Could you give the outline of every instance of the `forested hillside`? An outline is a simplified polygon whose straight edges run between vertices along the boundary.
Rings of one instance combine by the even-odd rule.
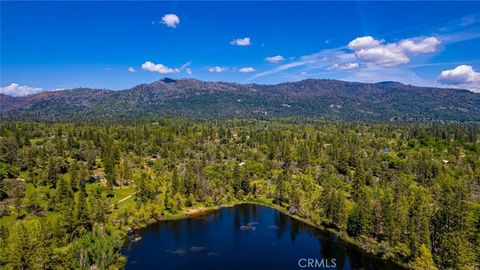
[[[329,228],[341,237],[383,257],[416,269],[478,269],[480,263],[480,126],[476,124],[409,124],[395,125],[330,122],[248,121],[239,120],[198,122],[166,119],[147,123],[108,124],[104,123],[84,124],[23,122],[0,122],[0,267],[10,269],[93,269],[122,268],[124,259],[119,252],[128,231],[161,220],[184,215],[184,209],[209,208],[231,203],[256,202],[280,208],[321,228]]]
[[[150,84],[142,84],[126,90],[120,91],[93,89],[79,89],[45,92],[33,96],[21,97],[0,96],[0,119],[63,121],[90,121],[147,120],[159,117],[183,117],[193,119],[209,119],[242,118],[269,119],[289,117],[310,117],[340,120],[347,120],[377,122],[404,122],[438,120],[473,121],[480,121],[480,94],[466,90],[411,86],[395,82],[369,83],[361,83],[330,80],[310,80],[272,85],[244,84],[217,82],[208,82],[190,79],[175,80],[166,78]]]

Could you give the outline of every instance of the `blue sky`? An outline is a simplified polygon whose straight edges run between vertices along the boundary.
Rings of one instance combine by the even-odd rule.
[[[394,80],[409,84],[466,88],[480,92],[480,2],[216,2],[22,2],[9,2],[1,1],[1,57],[0,84],[2,93],[19,95],[48,90],[81,87],[123,89],[167,77],[248,83],[274,83],[312,78],[325,78],[367,82]]]

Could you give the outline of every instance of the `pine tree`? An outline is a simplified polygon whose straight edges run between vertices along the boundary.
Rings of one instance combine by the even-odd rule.
[[[437,270],[439,269],[435,266],[433,258],[429,248],[425,245],[421,245],[419,249],[419,254],[417,258],[410,264],[410,268],[413,270]]]
[[[241,188],[241,175],[239,163],[235,162],[233,173],[233,181],[232,185],[235,193],[239,193],[238,192]]]
[[[86,193],[84,181],[81,181],[81,182],[76,203],[75,208],[75,218],[76,230],[89,230],[91,226],[90,220],[88,212],[87,197],[87,193]]]
[[[188,205],[190,207],[194,205],[196,201],[195,196],[191,193],[189,193],[187,201],[187,207]]]
[[[36,215],[42,215],[44,210],[43,207],[40,202],[40,199],[36,190],[31,191],[27,192],[26,201],[26,208],[28,212],[33,214]]]
[[[355,205],[348,217],[347,230],[350,235],[355,236],[364,235],[368,236],[372,233],[373,213],[371,207],[371,202],[366,190],[366,188],[362,188],[356,201],[355,200]]]
[[[346,222],[346,201],[345,196],[341,190],[334,190],[332,196],[332,204],[335,208],[336,209],[333,214],[331,218],[332,222],[336,227],[340,229],[344,229]]]
[[[172,210],[175,212],[184,208],[185,204],[185,200],[181,194],[177,193],[176,193],[173,198]]]
[[[469,241],[472,232],[471,230],[472,226],[468,224],[470,215],[468,205],[466,200],[468,192],[464,182],[458,179],[453,179],[449,177],[444,177],[443,179],[439,179],[439,183],[443,186],[438,197],[439,201],[439,208],[433,216],[432,246],[435,259],[440,267],[445,269],[458,267],[460,265],[467,265],[472,264],[475,258],[471,244]]]
[[[70,174],[70,182],[72,186],[74,189],[72,190],[75,190],[80,179],[80,175],[78,163],[75,159],[71,164],[69,172]]]
[[[6,259],[8,266],[13,269],[28,269],[32,268],[35,251],[35,237],[33,237],[34,232],[33,222],[29,221],[23,221],[15,224],[10,239],[9,237],[9,242]]]
[[[91,232],[88,233],[78,239],[74,242],[69,250],[74,260],[72,269],[91,269],[94,264],[97,269],[110,269],[119,259],[121,255],[120,250],[124,241],[117,233],[108,231],[103,225],[96,225]]]
[[[87,198],[87,203],[89,211],[89,217],[91,218],[91,222],[94,223],[96,222],[101,223],[105,222],[108,211],[110,207],[106,198],[103,187],[96,186],[91,192]]]
[[[58,182],[58,184],[56,188],[56,199],[57,209],[61,210],[70,206],[74,203],[73,200],[73,191],[69,182],[62,177]]]
[[[420,248],[422,245],[426,246],[430,246],[429,229],[429,221],[430,215],[427,209],[427,203],[425,199],[425,195],[420,190],[414,195],[414,199],[412,205],[410,206],[408,220],[408,232],[410,248],[412,256],[416,257],[420,255]]]
[[[9,232],[8,228],[3,225],[0,225],[0,268],[4,266],[6,263],[7,248],[8,244]]]
[[[172,192],[175,193],[179,193],[183,194],[184,192],[184,185],[183,180],[179,175],[176,169],[174,169],[172,173]]]
[[[54,187],[57,185],[57,182],[61,177],[59,170],[59,165],[53,157],[48,159],[47,175],[47,179],[48,183],[49,184]]]
[[[148,181],[149,177],[148,176],[145,172],[142,172],[136,184],[136,199],[139,204],[144,204],[148,202],[148,200],[153,199],[153,193],[151,189],[150,184]]]
[[[276,190],[276,199],[280,204],[288,201],[288,190],[287,183],[290,179],[290,174],[288,169],[284,169],[277,179]]]
[[[396,235],[397,228],[396,224],[398,221],[398,217],[396,217],[396,211],[394,202],[393,191],[389,188],[384,188],[382,196],[380,199],[380,203],[382,212],[382,224],[383,226],[382,231],[383,237],[388,243],[393,244],[397,240]]]

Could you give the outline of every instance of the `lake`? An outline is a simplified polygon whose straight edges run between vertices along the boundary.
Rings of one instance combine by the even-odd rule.
[[[229,270],[246,269],[383,269],[404,269],[394,264],[381,260],[341,240],[331,233],[317,229],[270,208],[251,204],[243,204],[228,208],[222,208],[197,217],[159,222],[137,232],[143,240],[127,245],[122,252],[128,257],[125,269],[225,269]]]

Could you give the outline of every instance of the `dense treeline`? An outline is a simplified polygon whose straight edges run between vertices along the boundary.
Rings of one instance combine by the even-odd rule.
[[[180,213],[185,207],[214,206],[232,202],[258,200],[272,203],[320,227],[328,228],[368,250],[418,269],[479,269],[480,262],[480,126],[476,124],[451,124],[371,125],[355,123],[323,122],[296,123],[287,121],[245,121],[197,122],[177,120],[164,120],[145,124],[90,124],[15,122],[0,122],[0,267],[15,269],[42,269],[65,268],[89,269],[93,265],[99,269],[121,268],[124,260],[119,251],[128,230]]]

